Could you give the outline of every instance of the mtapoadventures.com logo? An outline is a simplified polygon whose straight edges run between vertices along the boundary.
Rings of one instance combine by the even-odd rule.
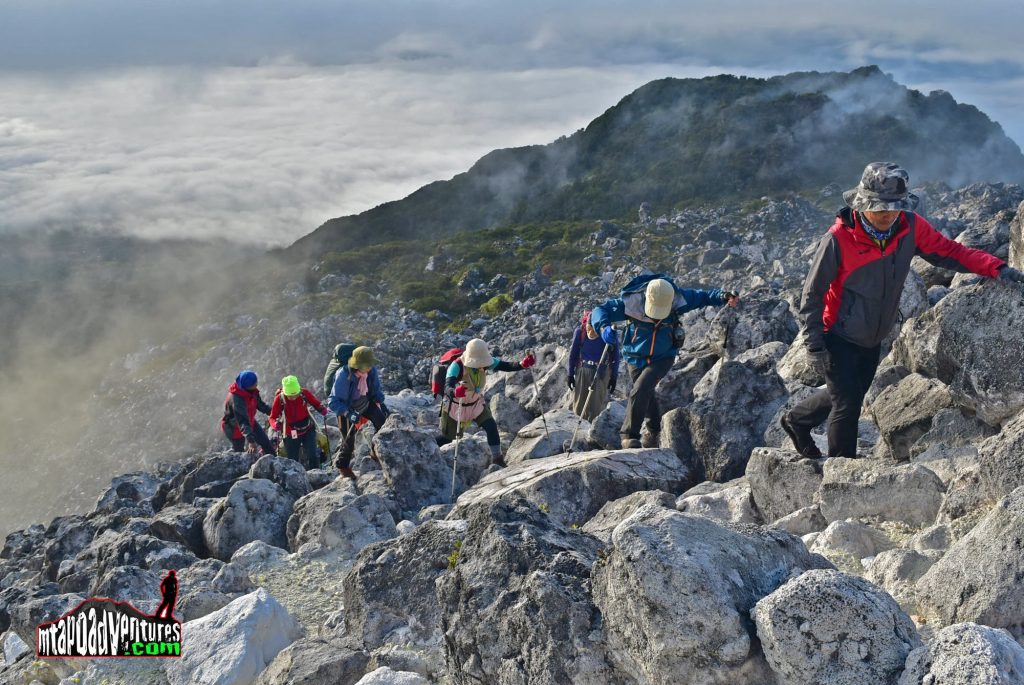
[[[177,594],[177,580],[174,571],[170,571],[161,583],[162,603],[153,615],[144,614],[130,604],[105,598],[90,598],[57,620],[37,626],[37,658],[151,658],[181,657],[182,624],[172,616]]]

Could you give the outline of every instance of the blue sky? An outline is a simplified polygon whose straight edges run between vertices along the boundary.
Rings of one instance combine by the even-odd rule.
[[[358,212],[460,171],[492,148],[546,142],[577,129],[639,85],[663,76],[694,77],[723,72],[764,76],[799,70],[831,71],[877,63],[903,84],[923,90],[942,89],[990,114],[1020,144],[1024,137],[1024,52],[1018,48],[1024,2],[863,2],[830,6],[808,1],[626,2],[357,2],[237,0],[78,0],[5,0],[0,6],[0,231],[78,225],[147,236],[216,236],[266,244],[288,243],[331,217]]]

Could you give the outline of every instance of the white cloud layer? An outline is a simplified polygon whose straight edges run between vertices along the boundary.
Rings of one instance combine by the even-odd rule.
[[[715,3],[617,2],[602,0],[570,4],[408,0],[385,3],[294,0],[288,3],[188,0],[125,3],[118,1],[7,0],[0,8],[0,231],[82,226],[149,236],[221,236],[262,244],[285,244],[332,217],[358,212],[461,171],[492,148],[544,143],[579,128],[643,82],[666,76],[699,76],[724,72],[764,75],[800,70],[844,70],[874,62],[911,87],[945,89],[1000,121],[1011,137],[1024,142],[1024,56],[1018,48],[1024,5],[987,0],[964,3],[907,0],[894,17],[892,4],[866,0],[855,8],[795,0],[767,5],[749,0],[719,0]]]

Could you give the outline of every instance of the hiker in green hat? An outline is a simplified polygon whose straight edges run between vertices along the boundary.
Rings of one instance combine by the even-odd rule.
[[[320,467],[319,455],[317,450],[316,425],[309,413],[307,405],[311,406],[325,418],[328,411],[310,391],[302,388],[296,376],[291,375],[283,378],[281,387],[275,395],[269,416],[271,428],[282,435],[287,456],[302,464],[307,470]]]
[[[373,351],[369,346],[359,346],[353,351],[346,365],[340,368],[336,375],[327,405],[336,414],[343,439],[338,451],[337,465],[343,475],[353,480],[356,476],[350,467],[355,445],[355,432],[364,419],[372,423],[378,431],[390,413],[385,404],[385,397]]]

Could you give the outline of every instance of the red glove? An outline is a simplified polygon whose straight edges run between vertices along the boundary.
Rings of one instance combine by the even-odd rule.
[[[328,412],[326,408],[320,410],[322,417],[326,418]]]
[[[536,361],[535,357],[531,353],[527,353],[527,354],[520,363],[520,364],[523,369],[527,369],[535,365]]]
[[[466,397],[467,391],[465,386],[460,384],[455,388],[454,393],[454,397],[458,398],[462,398]]]

